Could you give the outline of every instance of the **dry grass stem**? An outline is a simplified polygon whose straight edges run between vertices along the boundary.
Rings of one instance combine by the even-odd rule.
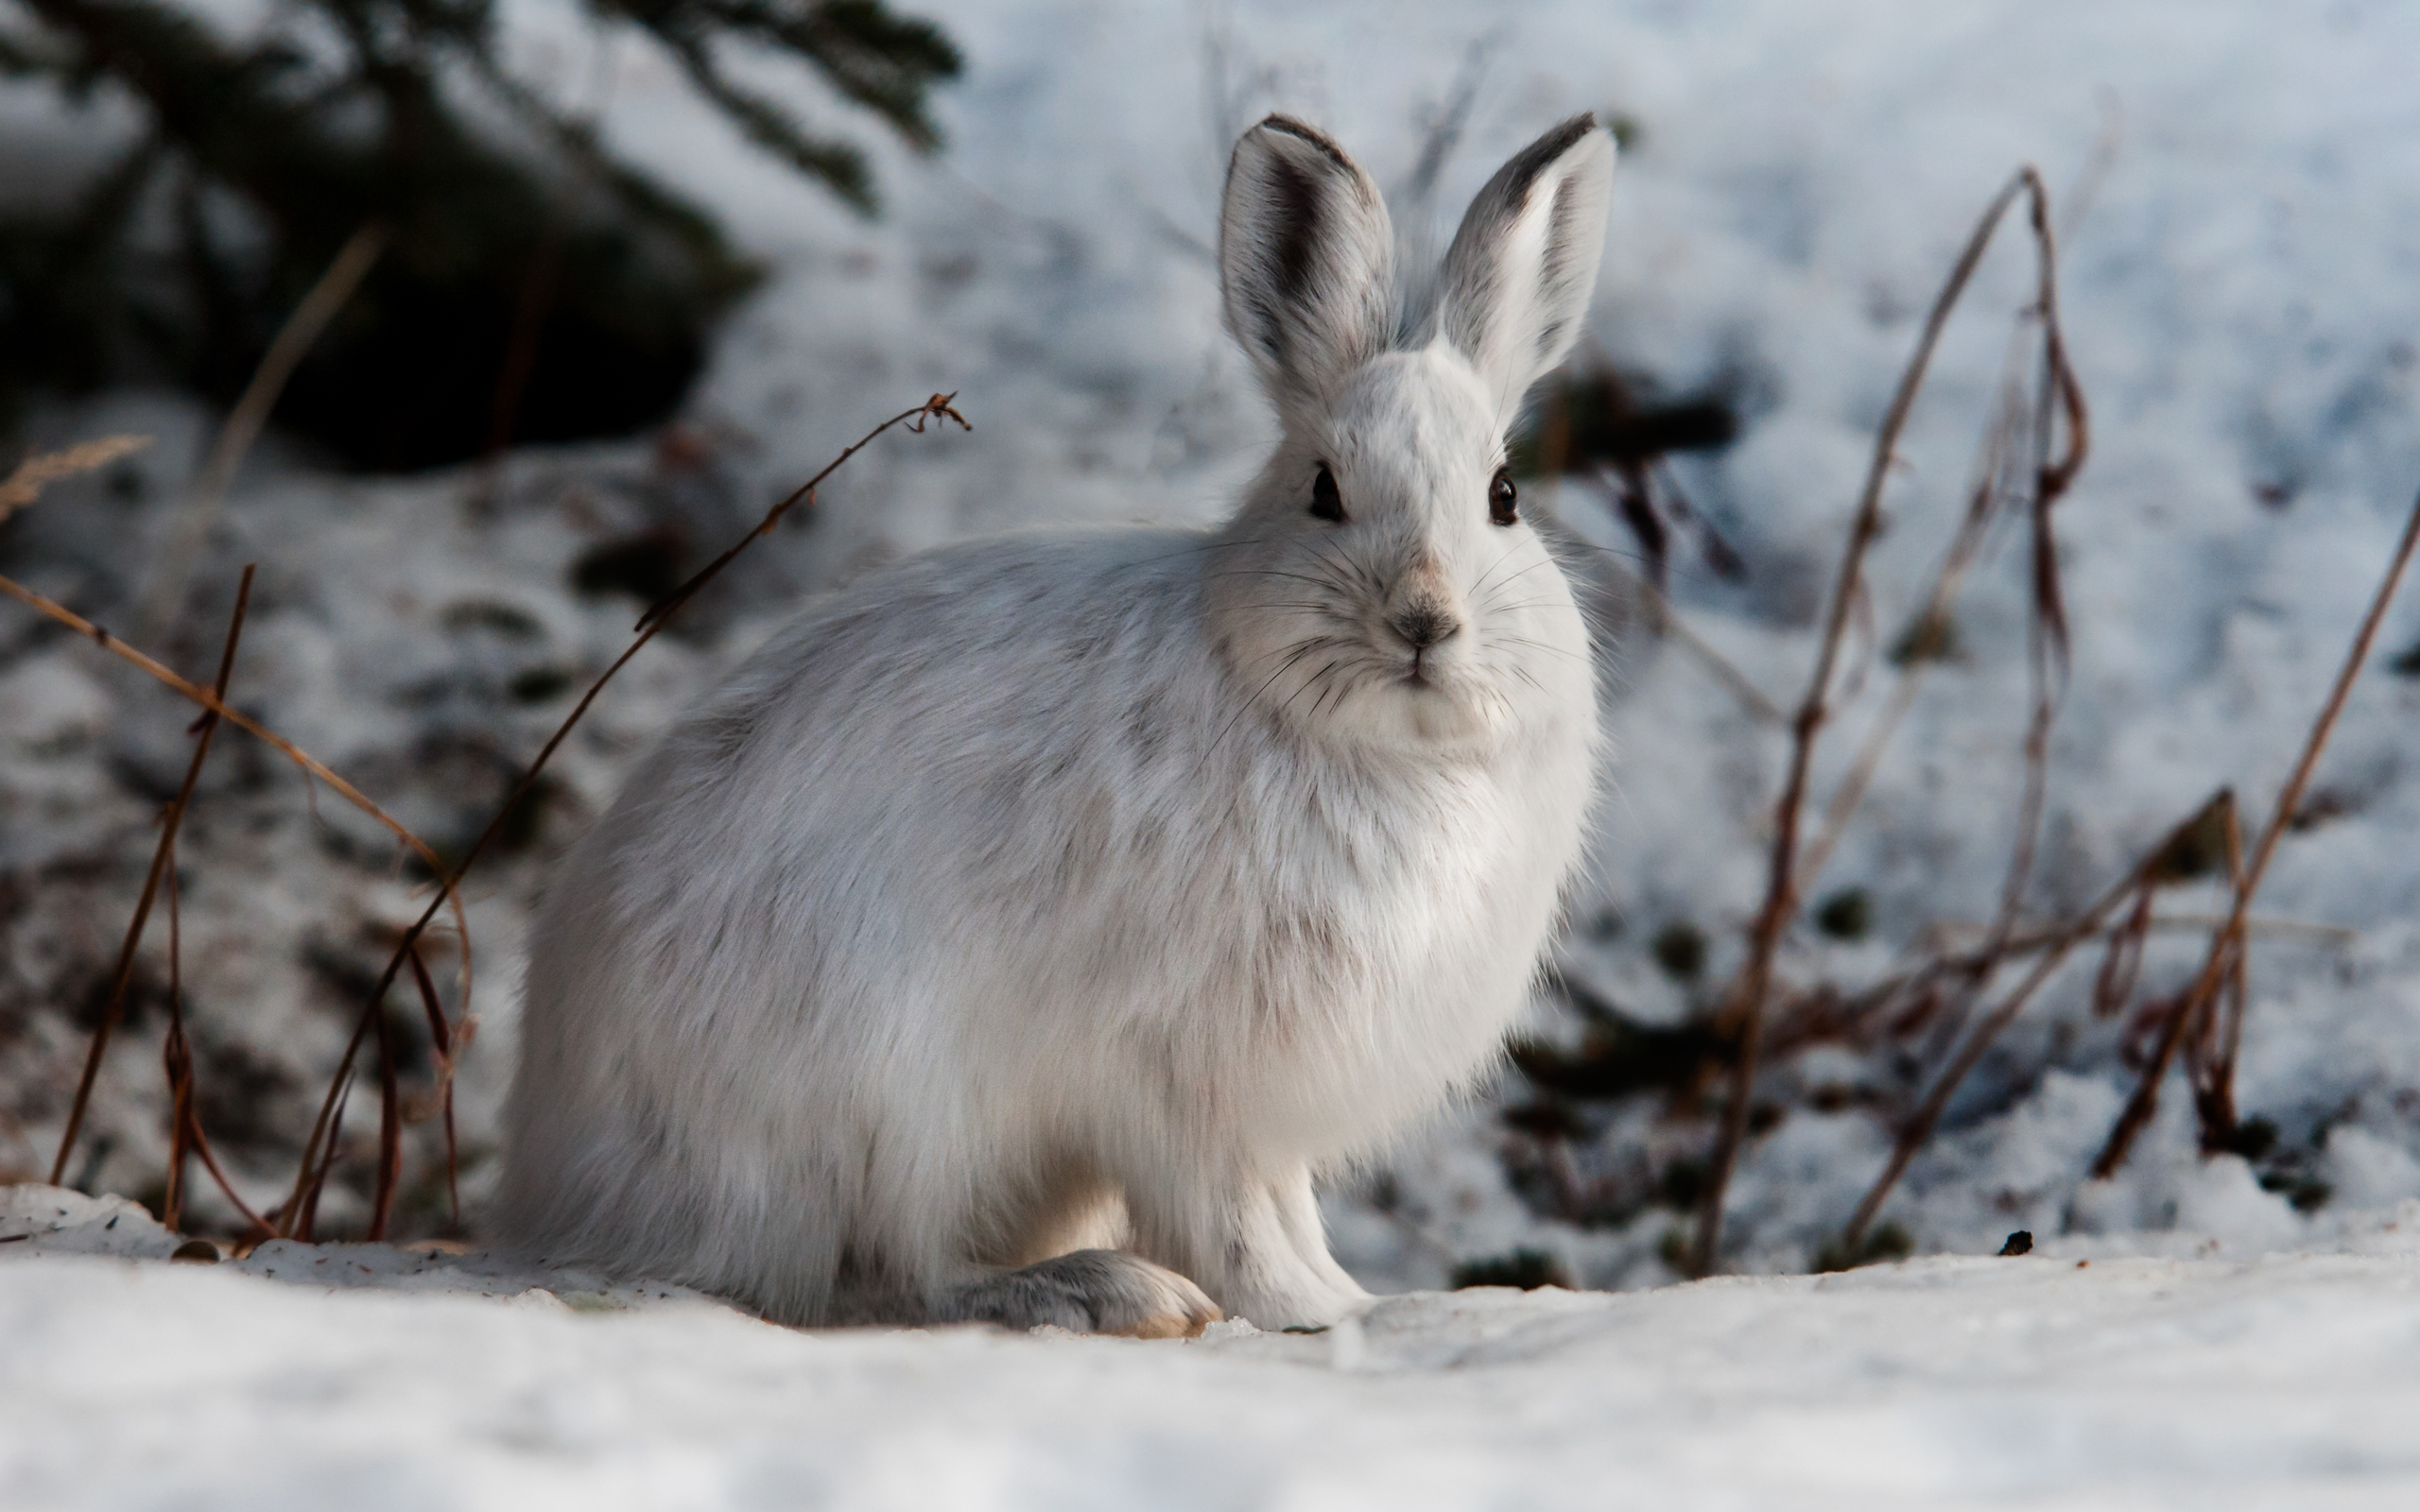
[[[2300,941],[2315,946],[2343,949],[2359,941],[2361,931],[2352,927],[2303,919],[2248,915],[2243,925],[2248,937]],[[2222,926],[2226,915],[2194,912],[2154,913],[2148,922],[2151,933],[2208,932]],[[1970,919],[1935,923],[1927,934],[1944,949],[1959,939],[1988,939],[1995,925]],[[2068,925],[2064,922],[2021,928],[2009,938],[2007,954],[2028,954],[2064,934]]]
[[[124,937],[106,1004],[95,1028],[48,1179],[53,1186],[62,1183],[67,1162],[81,1130],[91,1095],[115,1028],[121,1020],[138,950],[164,876],[172,862],[178,833],[203,768],[218,721],[216,713],[205,712],[199,723],[196,745],[179,790],[163,816],[161,834],[136,907]],[[231,676],[255,570],[249,564],[243,573],[214,689],[214,702],[223,698]],[[175,1143],[181,1153],[182,1120]],[[176,1164],[172,1161],[171,1185],[174,1190]],[[178,995],[172,983],[171,999]]]
[[[356,229],[279,330],[227,418],[196,481],[190,500],[178,522],[166,551],[159,558],[150,587],[143,595],[135,622],[139,628],[156,627],[167,612],[186,563],[195,557],[242,461],[255,441],[299,365],[375,264],[389,237],[387,228],[373,221]]]
[[[1954,652],[1955,608],[2005,503],[2022,488],[2021,480],[2012,476],[2016,437],[2026,416],[2020,371],[2028,355],[2025,331],[2036,313],[2021,313],[2011,339],[1994,418],[1985,430],[1972,471],[1967,508],[1924,602],[1892,651],[1900,670],[1882,713],[1875,719],[1851,766],[1826,804],[1823,823],[1802,860],[1797,885],[1800,896],[1810,896],[1831,853],[1863,799],[1891,743],[1913,705],[1927,671]]]
[[[2181,1003],[2163,1039],[2160,1058],[2146,1072],[2091,1168],[2096,1178],[2106,1178],[2124,1162],[2133,1143],[2156,1110],[2160,1079],[2175,1040],[2210,1009],[2225,979],[2241,971],[2246,944],[2244,926],[2250,906],[2280,841],[2302,803],[2304,794],[2355,681],[2371,656],[2375,639],[2420,541],[2420,498],[2416,498],[2400,541],[2293,769],[2238,882],[2230,913],[2213,936],[2202,971]],[[2234,1045],[2239,1042],[2241,1014],[2238,1009],[2217,1069],[2220,1079],[2207,1092],[2205,1108],[2231,1107]]]
[[[467,940],[467,921],[452,881],[433,849],[331,769],[288,740],[230,706],[211,690],[180,676],[150,657],[72,610],[6,576],[0,575],[0,593],[23,602],[140,669],[216,717],[242,730],[279,751],[306,774],[333,789],[386,830],[422,860],[439,883],[438,906],[450,906]],[[463,990],[468,991],[468,953],[464,954]]]
[[[2043,329],[2043,396],[2036,417],[2034,644],[2038,683],[2046,647],[2064,653],[2066,628],[2048,528],[2049,507],[2071,482],[2085,454],[2084,414],[2081,392],[2066,361],[2056,318],[2053,243],[2047,190],[2031,165],[2021,168],[1989,203],[1935,301],[1883,421],[1835,583],[1815,668],[1791,725],[1792,750],[1776,815],[1766,897],[1751,929],[1748,953],[1724,1014],[1738,1039],[1731,1087],[1705,1179],[1690,1260],[1694,1274],[1710,1275],[1719,1263],[1724,1194],[1745,1136],[1761,1048],[1775,951],[1799,904],[1799,833],[1815,741],[1829,715],[1843,638],[1864,596],[1863,562],[1881,527],[1881,497],[1902,434],[1945,328],[2010,206],[2027,196],[2037,251],[2038,310]],[[2054,464],[2048,455],[2056,414],[2066,417],[2070,447]],[[2020,824],[2020,855],[2030,868],[2030,833],[2039,800]],[[2029,737],[2029,758],[2035,756],[2037,742]],[[2002,935],[2014,918],[2004,909]]]
[[[81,443],[56,452],[35,455],[23,461],[6,480],[0,480],[0,523],[36,500],[49,483],[100,467],[149,445],[151,438],[144,436],[117,435]]]
[[[1745,712],[1759,722],[1778,727],[1787,726],[1789,716],[1726,656],[1688,627],[1667,594],[1645,576],[1606,557],[1600,557],[1599,565],[1639,593],[1650,609],[1656,630],[1672,636],[1736,698]]]
[[[2212,1153],[2232,1143],[2237,1127],[2233,1077],[2248,1000],[2250,921],[2248,918],[2231,960],[2216,1011],[2203,1015],[2199,1032],[2187,1040],[2188,1078],[2193,1088],[2204,1152]],[[2224,838],[2230,887],[2241,889],[2246,878],[2241,831],[2236,813],[2229,811]]]
[[[248,1223],[248,1237],[255,1242],[270,1231],[266,1222],[247,1203],[219,1164],[199,1118],[195,1070],[185,1026],[181,978],[181,888],[177,858],[172,850],[165,876],[170,929],[169,1025],[163,1043],[164,1070],[171,1096],[171,1153],[161,1223],[172,1232],[182,1232],[182,1204],[189,1160],[199,1158],[228,1202]]]
[[[184,1182],[189,1163],[190,1143],[188,1139],[194,1097],[192,1057],[184,1027],[182,979],[181,886],[175,848],[171,845],[164,877],[169,926],[167,999],[169,1022],[163,1041],[163,1064],[170,1094],[170,1148],[161,1216],[162,1225],[172,1232],[180,1230]]]
[[[446,1155],[446,1174],[450,1216],[458,1228],[461,1221],[458,1183],[458,1148],[455,1110],[454,1081],[458,1050],[467,1042],[475,1023],[466,1019],[458,1030],[448,1023],[442,1003],[416,942],[409,953],[409,966],[423,1004],[429,1030],[438,1077]]]
[[[2109,916],[2123,902],[2147,891],[2174,845],[2206,822],[2212,813],[2233,805],[2232,794],[2222,789],[2147,852],[2130,872],[2067,925],[2049,936],[2038,960],[2017,986],[1968,1035],[1922,1104],[1901,1126],[1891,1156],[1841,1234],[1838,1248],[1855,1253],[1881,1207],[1917,1152],[1929,1140],[1953,1095],[1998,1036],[2017,1018],[2038,989],[2060,969],[2076,947],[2109,930]],[[1987,973],[2007,956],[2007,952],[1979,952],[1969,968]],[[2114,955],[2124,948],[2122,931],[2112,932],[2108,949]],[[2105,958],[2103,976],[2113,974]]]

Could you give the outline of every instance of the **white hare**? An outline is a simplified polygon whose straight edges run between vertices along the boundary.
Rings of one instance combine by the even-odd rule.
[[[1397,298],[1390,220],[1373,180],[1322,132],[1274,114],[1243,135],[1230,163],[1219,243],[1226,318],[1280,413],[1283,437],[1231,524],[1213,533],[1132,528],[1011,536],[923,554],[819,600],[684,718],[562,865],[534,932],[497,1223],[510,1242],[551,1258],[697,1285],[799,1324],[981,1320],[1157,1336],[1196,1332],[1223,1310],[1268,1328],[1332,1322],[1367,1297],[1327,1251],[1312,1181],[1394,1138],[1487,1067],[1525,998],[1582,842],[1598,745],[1589,638],[1562,570],[1518,506],[1504,438],[1527,388],[1570,348],[1600,256],[1615,149],[1590,115],[1564,122],[1505,164],[1473,203],[1427,295]]]

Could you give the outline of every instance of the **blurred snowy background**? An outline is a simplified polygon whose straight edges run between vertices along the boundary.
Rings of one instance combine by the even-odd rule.
[[[0,523],[0,569],[206,678],[241,563],[262,568],[233,696],[457,855],[586,682],[621,648],[637,610],[883,415],[953,390],[974,434],[888,438],[833,480],[811,520],[770,540],[613,685],[470,891],[478,979],[459,1112],[473,1230],[511,1058],[521,924],[545,869],[657,729],[806,593],[933,542],[1044,521],[1211,522],[1256,462],[1269,421],[1219,325],[1210,243],[1228,142],[1271,108],[1322,123],[1386,185],[1406,235],[1433,249],[1487,172],[1549,123],[1593,108],[1626,140],[1584,369],[1616,374],[1635,402],[1725,417],[1659,474],[1704,527],[1675,530],[1668,579],[1678,623],[1778,705],[1795,701],[1876,429],[1929,302],[1982,206],[2019,163],[2037,163],[2055,197],[2066,334],[2095,418],[2091,460],[2056,516],[2074,650],[2027,919],[2059,918],[2098,894],[2222,784],[2264,823],[2419,487],[2420,12],[2394,4],[1792,5],[1777,0],[1343,5],[922,4],[965,59],[931,105],[945,145],[921,156],[771,60],[734,55],[730,71],[852,132],[883,206],[870,220],[735,132],[658,43],[563,0],[507,0],[498,12],[512,70],[713,215],[764,278],[717,329],[675,416],[625,438],[536,446],[400,476],[346,466],[338,448],[273,427],[206,516],[191,501],[223,409],[157,383],[25,399],[18,450],[136,431],[150,448]],[[2115,1181],[2084,1178],[2137,1074],[2144,1025],[2090,1014],[2091,951],[2056,978],[1976,1072],[1884,1211],[1891,1246],[1988,1255],[2017,1228],[2060,1250],[2243,1254],[2328,1245],[2420,1189],[2420,593],[2395,609],[2259,900],[2238,1098],[2254,1134],[2204,1160],[2180,1082]],[[1673,1280],[1710,1134],[1707,1024],[1758,901],[1787,738],[1685,644],[1632,611],[1608,624],[1612,799],[1534,1033],[1545,1047],[1662,1046],[1614,1095],[1558,1093],[1517,1074],[1332,1194],[1339,1251],[1376,1289],[1495,1274],[1624,1288]],[[376,830],[232,731],[222,734],[182,842],[182,973],[205,1126],[256,1207],[278,1201],[359,1003],[421,894]],[[45,1174],[164,803],[184,765],[190,708],[92,647],[13,605],[0,609],[0,1170]],[[1853,991],[1996,908],[2024,772],[2026,556],[2014,524],[1996,535],[1866,802],[1812,891],[1826,906],[1785,941],[1784,981]],[[1729,1205],[1729,1268],[1800,1271],[1845,1223],[1946,1048],[1936,1024],[1809,1041],[1770,1068]],[[1952,324],[1889,485],[1862,679],[1815,762],[1815,801],[1826,800],[1900,674],[1886,656],[1948,544],[2033,275],[2013,225]],[[158,920],[69,1180],[157,1202],[164,1169],[164,926]],[[126,95],[0,83],[7,211],[73,194],[140,126]],[[1599,478],[1535,484],[1573,531],[1633,569],[1642,547]],[[371,1194],[373,1088],[361,1090],[321,1230],[358,1231]],[[446,1229],[437,1125],[408,1133],[402,1232]],[[2208,930],[2153,931],[2145,993],[2182,987]],[[2209,858],[2158,902],[2188,925],[2226,906]],[[189,13],[234,37],[291,22],[279,6],[213,0]],[[430,1057],[400,993],[406,1106],[424,1113]],[[196,1221],[224,1232],[233,1215],[204,1188]]]

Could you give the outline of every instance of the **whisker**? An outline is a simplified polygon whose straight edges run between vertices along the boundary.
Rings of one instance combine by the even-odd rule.
[[[1520,544],[1515,544],[1476,582],[1471,587],[1468,592],[1475,595],[1490,577],[1507,562],[1511,560],[1522,549]],[[1534,569],[1534,563],[1532,567],[1523,569],[1524,573]],[[1515,578],[1522,574],[1514,574]]]
[[[1569,650],[1530,638],[1506,635],[1495,635],[1487,638],[1500,644],[1515,644],[1528,645],[1585,662],[1586,657]]]
[[[1550,555],[1549,556],[1512,575],[1497,586],[1496,592],[1501,593],[1509,590],[1511,584],[1520,577],[1544,567],[1558,565]],[[1475,584],[1470,591],[1474,595],[1478,593],[1479,584]],[[1483,576],[1481,583],[1485,581]]]
[[[1322,648],[1325,637],[1314,637],[1301,643],[1279,667],[1245,700],[1203,754],[1202,765],[1206,767],[1208,762],[1241,717],[1252,709],[1261,695],[1297,663],[1314,651]]]
[[[1331,581],[1318,577],[1274,569],[1237,569],[1234,570],[1203,574],[1205,578],[1241,576],[1280,577],[1308,583],[1316,586],[1333,588],[1338,586]]]
[[[1313,538],[1313,545],[1323,560],[1339,565],[1352,577],[1357,580],[1377,597],[1384,599],[1386,585],[1377,574],[1347,554],[1340,545],[1322,538]]]
[[[1322,679],[1334,672],[1340,663],[1340,660],[1333,660],[1318,673],[1307,679],[1300,688],[1278,707],[1275,717],[1281,718],[1288,708],[1306,691],[1320,684]],[[1318,712],[1321,704],[1314,704],[1314,714]]]
[[[1586,551],[1626,559],[1651,570],[1655,563],[1643,553],[1600,545],[1576,539],[1566,539],[1559,545],[1576,551]],[[1668,558],[1665,575],[1672,580],[1699,587],[1720,586],[1724,580],[1713,575],[1698,572]],[[1635,575],[1652,583],[1651,573],[1643,571]]]

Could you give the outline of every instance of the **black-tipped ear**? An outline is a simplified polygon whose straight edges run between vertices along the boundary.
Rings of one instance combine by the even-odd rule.
[[[1438,333],[1467,357],[1508,411],[1534,381],[1562,359],[1579,336],[1602,251],[1616,146],[1610,134],[1598,129],[1593,113],[1582,113],[1559,125],[1509,161],[1479,192],[1465,216],[1444,261],[1437,308]]]
[[[1374,182],[1325,135],[1299,121],[1274,113],[1242,135],[1231,158],[1220,221],[1219,256],[1227,326],[1261,371],[1264,383],[1282,405],[1327,392],[1338,379],[1386,348],[1392,327],[1392,236],[1386,210]]]

